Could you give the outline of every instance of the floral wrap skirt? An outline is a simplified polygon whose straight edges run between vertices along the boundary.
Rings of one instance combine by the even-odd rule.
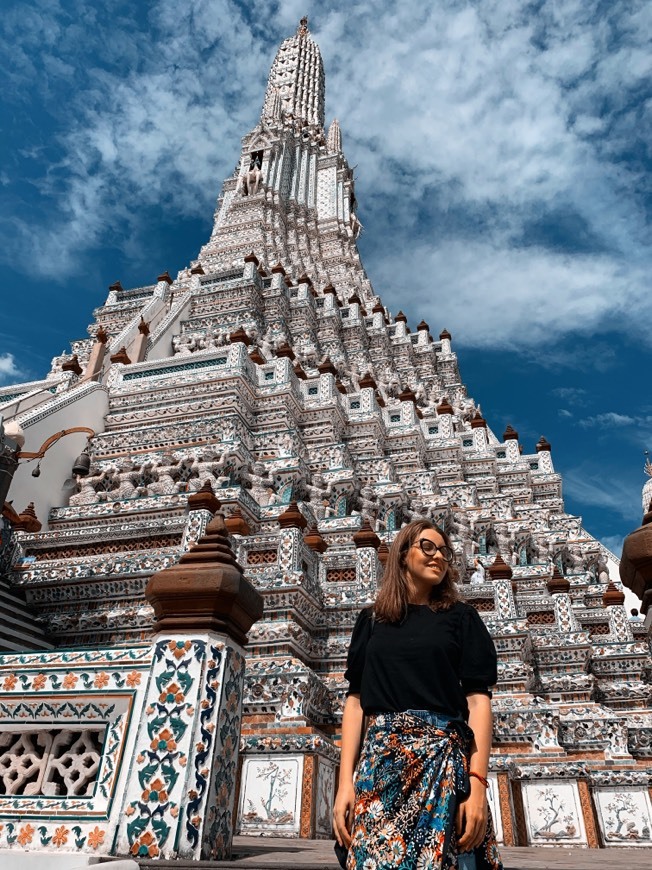
[[[372,715],[361,754],[355,785],[356,797],[352,835],[346,866],[347,870],[450,870],[459,866],[455,829],[455,818],[458,801],[469,794],[468,760],[472,733],[463,722],[455,722],[433,715],[410,712]],[[464,858],[464,865],[481,870],[502,870],[490,813],[483,843]]]

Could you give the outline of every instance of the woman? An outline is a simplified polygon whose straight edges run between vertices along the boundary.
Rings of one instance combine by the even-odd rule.
[[[497,679],[496,651],[488,631],[475,609],[459,600],[455,581],[459,575],[453,563],[454,553],[448,536],[432,522],[420,519],[402,528],[391,546],[380,591],[372,608],[361,611],[353,630],[345,673],[350,686],[343,714],[339,786],[334,807],[334,830],[339,846],[348,849],[347,870],[437,870],[455,867],[502,870],[487,805],[487,777],[492,730],[490,689]],[[370,718],[361,752],[364,717]]]

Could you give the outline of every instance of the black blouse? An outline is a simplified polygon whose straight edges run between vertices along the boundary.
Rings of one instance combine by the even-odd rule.
[[[349,682],[348,694],[360,694],[362,708],[366,714],[404,711],[410,709],[423,709],[468,721],[467,695],[473,693],[491,694],[489,688],[497,682],[497,656],[493,640],[475,608],[463,602],[456,602],[450,609],[435,612],[426,605],[408,605],[407,617],[400,623],[386,623],[371,619],[372,610],[368,608],[360,612],[353,630],[348,655],[345,677]]]

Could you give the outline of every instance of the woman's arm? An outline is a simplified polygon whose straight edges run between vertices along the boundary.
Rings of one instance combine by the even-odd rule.
[[[334,804],[333,817],[334,833],[339,844],[349,847],[351,839],[350,832],[353,820],[353,812],[355,799],[353,778],[360,752],[364,715],[358,694],[350,694],[347,698],[343,712],[341,738],[341,753],[338,789]]]
[[[484,836],[487,820],[487,789],[476,777],[470,777],[471,789],[469,796],[458,806],[456,825],[458,836],[458,848],[460,852],[470,851],[480,845]],[[487,694],[475,693],[467,696],[469,711],[469,725],[475,734],[471,749],[469,769],[483,777],[487,777],[492,738],[492,724],[491,701]]]

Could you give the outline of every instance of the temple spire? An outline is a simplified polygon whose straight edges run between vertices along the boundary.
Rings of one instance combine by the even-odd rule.
[[[327,149],[329,153],[339,153],[342,149],[342,138],[340,126],[338,120],[334,118],[329,128],[327,139]]]
[[[279,97],[283,121],[289,125],[293,125],[298,121],[302,127],[306,125],[323,130],[324,120],[325,82],[323,65],[319,48],[310,35],[308,28],[308,19],[303,17],[295,34],[283,41],[272,64],[265,96],[262,115],[266,121],[279,117],[273,113],[278,111],[277,101]]]

